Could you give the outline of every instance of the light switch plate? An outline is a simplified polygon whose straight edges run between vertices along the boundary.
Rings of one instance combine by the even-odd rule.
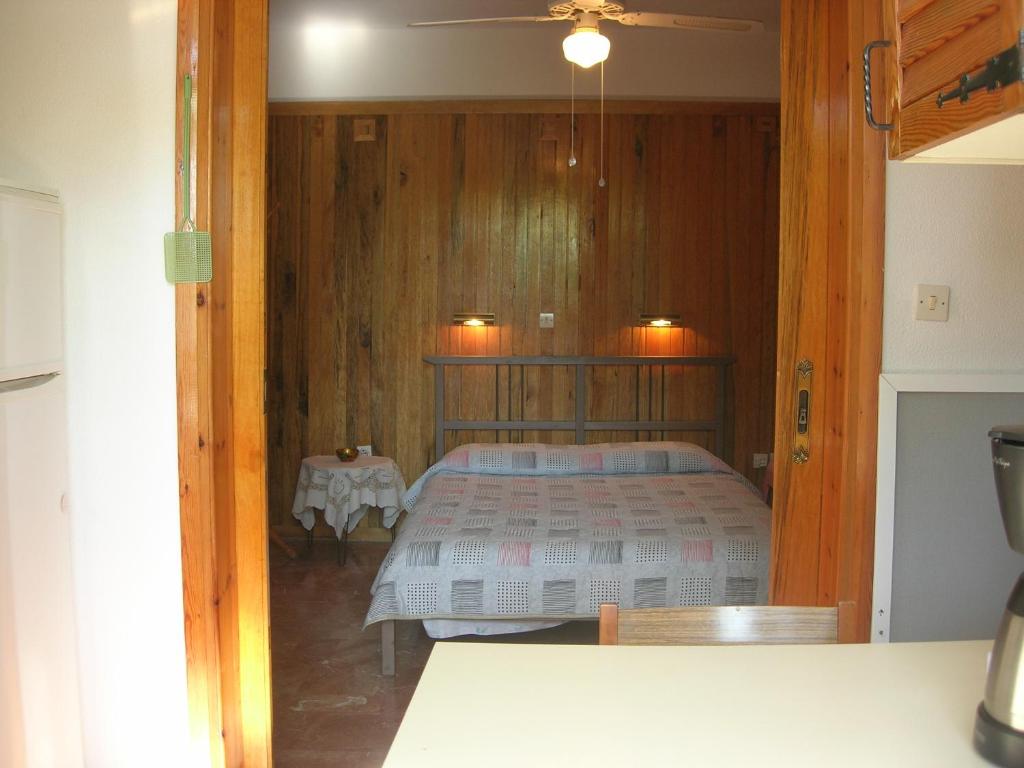
[[[753,456],[753,469],[759,469],[766,468],[768,464],[768,453],[755,453]]]
[[[937,321],[947,321],[949,316],[949,306],[950,290],[949,286],[920,284],[916,286],[914,302],[916,320]]]
[[[554,313],[546,313],[542,312],[539,316],[539,328],[554,328]]]
[[[361,445],[357,446],[357,450],[360,456],[368,457],[372,455],[372,447],[369,445]]]

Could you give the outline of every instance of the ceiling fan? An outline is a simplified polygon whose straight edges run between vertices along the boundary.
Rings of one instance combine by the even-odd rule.
[[[610,49],[610,41],[598,31],[599,21],[612,21],[628,26],[653,27],[705,31],[719,31],[745,33],[763,30],[763,23],[757,20],[681,14],[638,12],[626,12],[623,4],[609,0],[571,0],[567,2],[548,2],[548,16],[497,17],[469,19],[428,21],[411,23],[410,27],[443,26],[484,23],[570,21],[574,26],[572,33],[563,40],[563,51],[566,59],[585,68],[606,60]]]

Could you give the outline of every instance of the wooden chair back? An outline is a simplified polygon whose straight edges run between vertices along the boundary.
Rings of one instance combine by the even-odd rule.
[[[599,642],[603,645],[716,645],[739,644],[793,644],[855,642],[855,602],[844,602],[835,607],[777,606],[734,606],[626,609],[620,610],[617,605],[606,604],[599,606]]]

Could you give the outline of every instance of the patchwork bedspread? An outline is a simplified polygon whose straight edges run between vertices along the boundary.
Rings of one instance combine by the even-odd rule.
[[[596,616],[600,603],[612,602],[625,608],[683,605],[739,605],[766,603],[771,514],[749,482],[707,451],[687,443],[650,442],[575,446],[473,444],[451,451],[412,486],[404,500],[410,514],[374,580],[372,601],[364,626],[387,619],[570,619]]]

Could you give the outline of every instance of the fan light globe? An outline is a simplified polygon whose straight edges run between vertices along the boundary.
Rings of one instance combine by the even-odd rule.
[[[610,41],[598,31],[596,27],[579,26],[563,40],[562,46],[565,58],[569,61],[583,68],[588,68],[607,59],[610,49]]]

